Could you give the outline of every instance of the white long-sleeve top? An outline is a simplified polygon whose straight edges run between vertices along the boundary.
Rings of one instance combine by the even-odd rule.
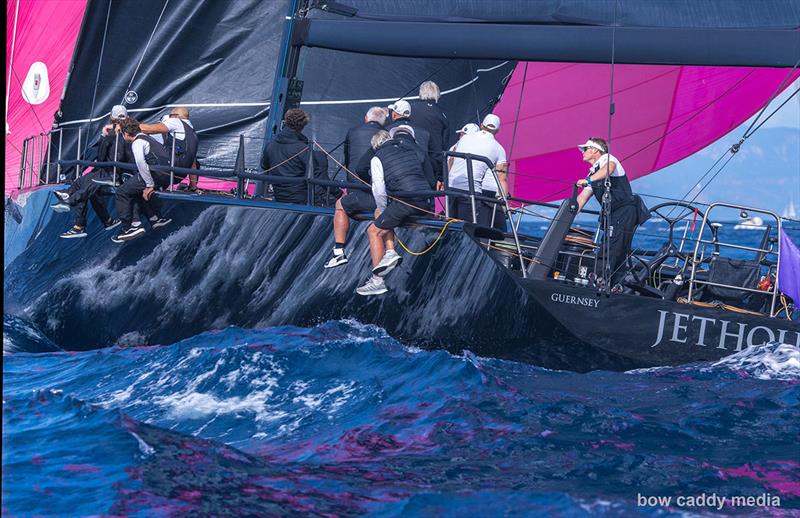
[[[372,180],[372,192],[375,199],[377,208],[381,213],[385,211],[387,205],[388,199],[385,185],[383,164],[376,155],[370,162],[370,169]]]
[[[133,154],[138,171],[145,183],[147,187],[154,187],[154,182],[149,167],[149,165],[146,161],[145,157],[150,151],[150,143],[145,139],[137,139],[131,145]]]

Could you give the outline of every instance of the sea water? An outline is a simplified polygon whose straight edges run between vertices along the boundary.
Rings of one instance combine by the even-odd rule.
[[[249,330],[232,327],[202,333],[177,343],[134,348],[109,347],[90,352],[66,353],[26,320],[4,315],[3,464],[3,515],[260,516],[695,516],[716,515],[797,516],[800,501],[800,350],[791,345],[775,343],[748,349],[717,362],[623,372],[563,372],[472,355],[421,350],[395,340],[379,328],[354,321],[329,321],[311,328],[279,327]]]

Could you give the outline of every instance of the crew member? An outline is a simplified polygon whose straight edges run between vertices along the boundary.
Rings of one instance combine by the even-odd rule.
[[[309,156],[309,150],[312,144],[302,132],[311,119],[302,109],[291,109],[286,112],[284,119],[284,127],[269,144],[262,160],[262,165],[269,175],[291,178],[306,178]],[[301,204],[308,204],[308,188],[306,182],[273,183],[274,200],[282,203]],[[313,154],[313,177],[328,179],[327,172],[328,163],[326,154],[314,149]],[[314,188],[315,196],[321,191],[324,195],[324,189]]]
[[[140,131],[145,134],[163,134],[163,144],[172,157],[174,147],[174,166],[184,168],[199,168],[196,160],[199,141],[197,134],[189,118],[189,111],[187,107],[180,106],[172,109],[168,115],[162,118],[160,122],[152,124],[140,124]],[[189,175],[189,191],[197,191],[198,175]],[[187,175],[184,174],[173,174],[174,183],[180,183]],[[165,186],[169,185],[170,174],[166,174],[166,179],[162,176],[158,175],[161,185],[166,180]]]
[[[356,219],[359,214],[368,213],[373,214],[376,208],[375,199],[372,193],[355,189],[350,191],[336,202],[336,209],[333,220],[335,243],[332,257],[323,267],[332,268],[347,263],[348,259],[345,250],[345,246],[351,218]],[[372,183],[370,171],[370,164],[377,148],[390,139],[389,133],[384,130],[380,130],[372,136],[369,151],[363,154],[355,172],[361,182],[368,186]]]
[[[425,81],[419,86],[419,100],[410,101],[412,113],[411,121],[413,126],[424,129],[430,134],[430,148],[432,161],[437,180],[441,182],[443,178],[444,157],[443,150],[448,148],[452,139],[448,118],[438,103],[441,97],[440,89],[434,81]]]
[[[376,106],[370,108],[365,115],[363,123],[348,130],[344,143],[344,165],[349,171],[353,171],[358,164],[362,156],[371,149],[371,139],[378,131],[382,130],[388,116],[388,109]],[[348,178],[348,182],[354,179]]]
[[[115,175],[113,167],[95,167],[92,171],[79,177],[72,183],[67,191],[53,191],[60,202],[51,206],[56,212],[67,212],[71,208],[75,210],[75,223],[68,231],[60,235],[61,238],[82,238],[87,236],[86,230],[87,224],[87,203],[88,201],[106,230],[110,230],[120,225],[120,220],[111,217],[100,195],[102,187],[96,180],[105,180],[114,181],[114,176],[120,178],[123,171],[118,169]],[[133,162],[130,144],[126,142],[119,132],[120,123],[127,118],[127,111],[124,106],[119,105],[112,107],[110,123],[112,130],[100,139],[97,146],[97,162]]]
[[[500,182],[503,192],[507,192],[507,162],[505,150],[495,138],[495,134],[499,131],[500,123],[499,117],[493,114],[489,114],[484,117],[479,131],[464,135],[456,144],[455,151],[486,157],[491,162]],[[493,173],[485,162],[472,159],[473,191],[485,197],[497,198],[499,190]],[[478,223],[485,226],[491,226],[506,231],[505,216],[502,208],[493,203],[477,201],[476,205]],[[468,170],[466,159],[454,158],[448,177],[448,186],[452,189],[466,194],[469,190]],[[450,216],[472,222],[472,209],[470,200],[466,196],[450,197]]]
[[[591,165],[587,177],[576,182],[577,186],[584,187],[578,197],[578,204],[581,209],[593,195],[602,206],[603,196],[606,190],[605,180],[608,176],[610,183],[610,201],[607,233],[603,239],[608,241],[612,291],[622,291],[622,286],[618,284],[626,272],[624,265],[631,250],[631,245],[638,218],[638,211],[636,201],[624,169],[619,160],[608,152],[608,145],[603,138],[592,137],[578,147],[583,156],[583,160]],[[605,247],[601,244],[599,259]],[[600,220],[602,225],[603,218],[602,213]]]
[[[391,139],[380,146],[371,161],[372,189],[377,208],[375,221],[367,229],[373,268],[371,277],[367,282],[356,290],[359,295],[379,295],[387,292],[384,277],[401,262],[401,257],[393,250],[394,236],[393,230],[415,216],[421,216],[433,209],[431,199],[422,195],[409,194],[429,191],[435,187],[435,176],[427,154],[414,141],[415,129],[406,125],[402,125],[390,130]]]
[[[118,216],[122,223],[122,232],[112,240],[116,242],[122,242],[138,238],[146,232],[142,226],[136,227],[132,226],[133,212],[133,205],[140,198],[149,203],[156,186],[156,182],[150,169],[151,165],[170,165],[170,154],[162,144],[152,136],[141,133],[139,123],[135,119],[129,118],[122,122],[120,129],[125,140],[131,143],[131,149],[137,168],[136,174],[126,180],[116,191],[116,203]],[[156,213],[149,218],[153,229],[162,227],[170,223],[172,219],[162,218]]]
[[[432,139],[429,131],[412,120],[412,111],[409,102],[401,99],[393,103],[388,106],[391,121],[387,123],[385,129],[388,131],[401,125],[407,125],[412,127],[416,136],[415,141],[417,145],[428,153],[429,157],[433,158],[434,154],[432,144]],[[439,173],[438,177],[441,177],[441,173]]]

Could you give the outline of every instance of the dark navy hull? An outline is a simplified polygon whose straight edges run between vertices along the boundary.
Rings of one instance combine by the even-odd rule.
[[[800,324],[789,320],[743,313],[720,308],[711,308],[628,294],[599,294],[596,289],[571,285],[553,280],[528,280],[518,279],[517,283],[527,291],[537,306],[544,309],[570,333],[574,340],[585,346],[601,349],[647,366],[663,366],[716,360],[747,348],[775,341],[800,346]]]
[[[503,268],[461,231],[449,229],[433,251],[417,258],[403,252],[404,263],[387,278],[388,295],[362,298],[353,290],[369,276],[369,256],[364,223],[351,226],[350,263],[330,271],[322,268],[332,249],[332,210],[322,208],[310,213],[293,207],[228,199],[175,195],[162,197],[166,213],[174,222],[131,243],[114,244],[96,221],[90,221],[88,239],[66,240],[57,238],[72,223],[70,214],[54,214],[41,199],[22,208],[23,218],[39,218],[22,251],[5,267],[5,312],[30,320],[61,348],[81,350],[113,345],[168,343],[211,329],[233,325],[251,328],[287,324],[306,326],[333,319],[353,319],[378,326],[407,343],[459,352],[466,348],[478,355],[505,358],[561,369],[628,368],[637,365],[615,354],[579,345],[506,275]],[[422,250],[437,237],[438,228],[418,227],[400,230],[399,236],[411,250]],[[47,193],[34,193],[46,199]]]

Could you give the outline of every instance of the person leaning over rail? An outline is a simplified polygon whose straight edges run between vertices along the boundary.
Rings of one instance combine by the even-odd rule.
[[[268,175],[290,178],[306,178],[309,156],[309,150],[313,144],[309,140],[302,132],[309,122],[310,118],[307,113],[300,109],[291,109],[286,112],[284,119],[284,127],[269,144],[262,160],[262,166]],[[286,183],[277,183],[273,184],[274,198],[276,202],[295,204],[308,204],[308,188],[306,182]],[[313,176],[317,178],[328,179],[328,158],[322,151],[313,150]],[[313,191],[315,200],[324,197],[325,189],[315,186]]]
[[[82,238],[87,236],[87,202],[91,204],[94,211],[106,230],[110,230],[120,225],[120,220],[112,218],[101,196],[102,186],[96,180],[108,180],[113,182],[114,176],[121,177],[123,171],[118,169],[115,176],[113,167],[95,167],[92,171],[77,178],[66,191],[54,191],[55,196],[59,199],[59,203],[51,206],[56,212],[67,212],[73,208],[75,212],[75,223],[69,230],[59,236],[63,238]],[[119,130],[121,124],[127,117],[127,111],[124,106],[118,105],[112,108],[110,123],[112,131],[101,138],[97,146],[97,162],[133,162],[133,158],[129,143],[124,140]]]
[[[410,102],[412,113],[411,121],[413,125],[425,129],[430,135],[430,144],[431,158],[436,176],[438,181],[443,181],[444,158],[443,151],[449,147],[452,137],[448,118],[438,103],[441,95],[438,85],[432,81],[424,81],[419,88],[419,100],[414,100]]]
[[[414,140],[414,129],[406,124],[391,129],[390,134],[392,138],[378,147],[371,161],[372,190],[376,203],[376,219],[367,229],[373,268],[371,278],[355,291],[361,295],[378,295],[388,292],[383,278],[401,262],[401,257],[394,251],[394,229],[407,222],[409,218],[431,212],[433,208],[432,200],[423,194],[416,196],[409,193],[431,191],[435,186],[435,175],[428,155]]]
[[[610,202],[607,235],[604,235],[603,240],[608,240],[612,290],[617,293],[624,290],[620,283],[627,270],[623,267],[631,250],[632,239],[639,219],[639,212],[637,200],[632,190],[624,169],[619,160],[608,152],[608,146],[604,138],[592,137],[578,147],[583,156],[583,160],[591,165],[587,178],[576,181],[576,185],[583,188],[578,197],[578,204],[580,210],[593,195],[603,207],[603,195],[606,191],[605,180],[608,176],[610,183]],[[598,260],[602,259],[603,245],[598,248]],[[603,220],[601,210],[601,227]]]
[[[349,192],[337,201],[333,224],[335,243],[332,257],[325,263],[324,268],[332,268],[345,264],[348,260],[345,250],[350,218],[356,219],[360,213],[373,213],[377,207],[372,193],[354,189]],[[380,129],[371,139],[369,151],[363,154],[354,172],[357,176],[359,181],[368,186],[371,184],[370,165],[376,149],[390,139],[389,132]]]
[[[170,162],[170,154],[160,142],[151,136],[141,133],[139,123],[135,119],[129,118],[122,122],[121,131],[125,140],[131,143],[132,152],[137,168],[137,172],[129,178],[116,190],[116,203],[118,216],[122,223],[122,232],[112,240],[116,242],[128,241],[140,237],[145,233],[144,227],[132,227],[133,205],[140,197],[148,203],[157,185],[157,178],[167,176],[167,183],[170,176],[166,173],[158,173],[150,170],[150,166],[155,165],[167,166]],[[149,218],[153,229],[162,227],[170,223],[170,219],[159,217],[156,207],[150,207],[155,209],[155,213]]]
[[[174,163],[175,167],[198,169],[197,156],[199,141],[198,136],[189,118],[189,111],[187,107],[181,106],[172,109],[169,114],[163,117],[160,122],[151,124],[140,124],[140,131],[145,134],[163,134],[163,144],[171,156],[174,139],[175,158]],[[197,191],[198,175],[189,175],[189,191]],[[173,183],[179,183],[187,176],[184,174],[175,174],[171,177],[174,179]]]

